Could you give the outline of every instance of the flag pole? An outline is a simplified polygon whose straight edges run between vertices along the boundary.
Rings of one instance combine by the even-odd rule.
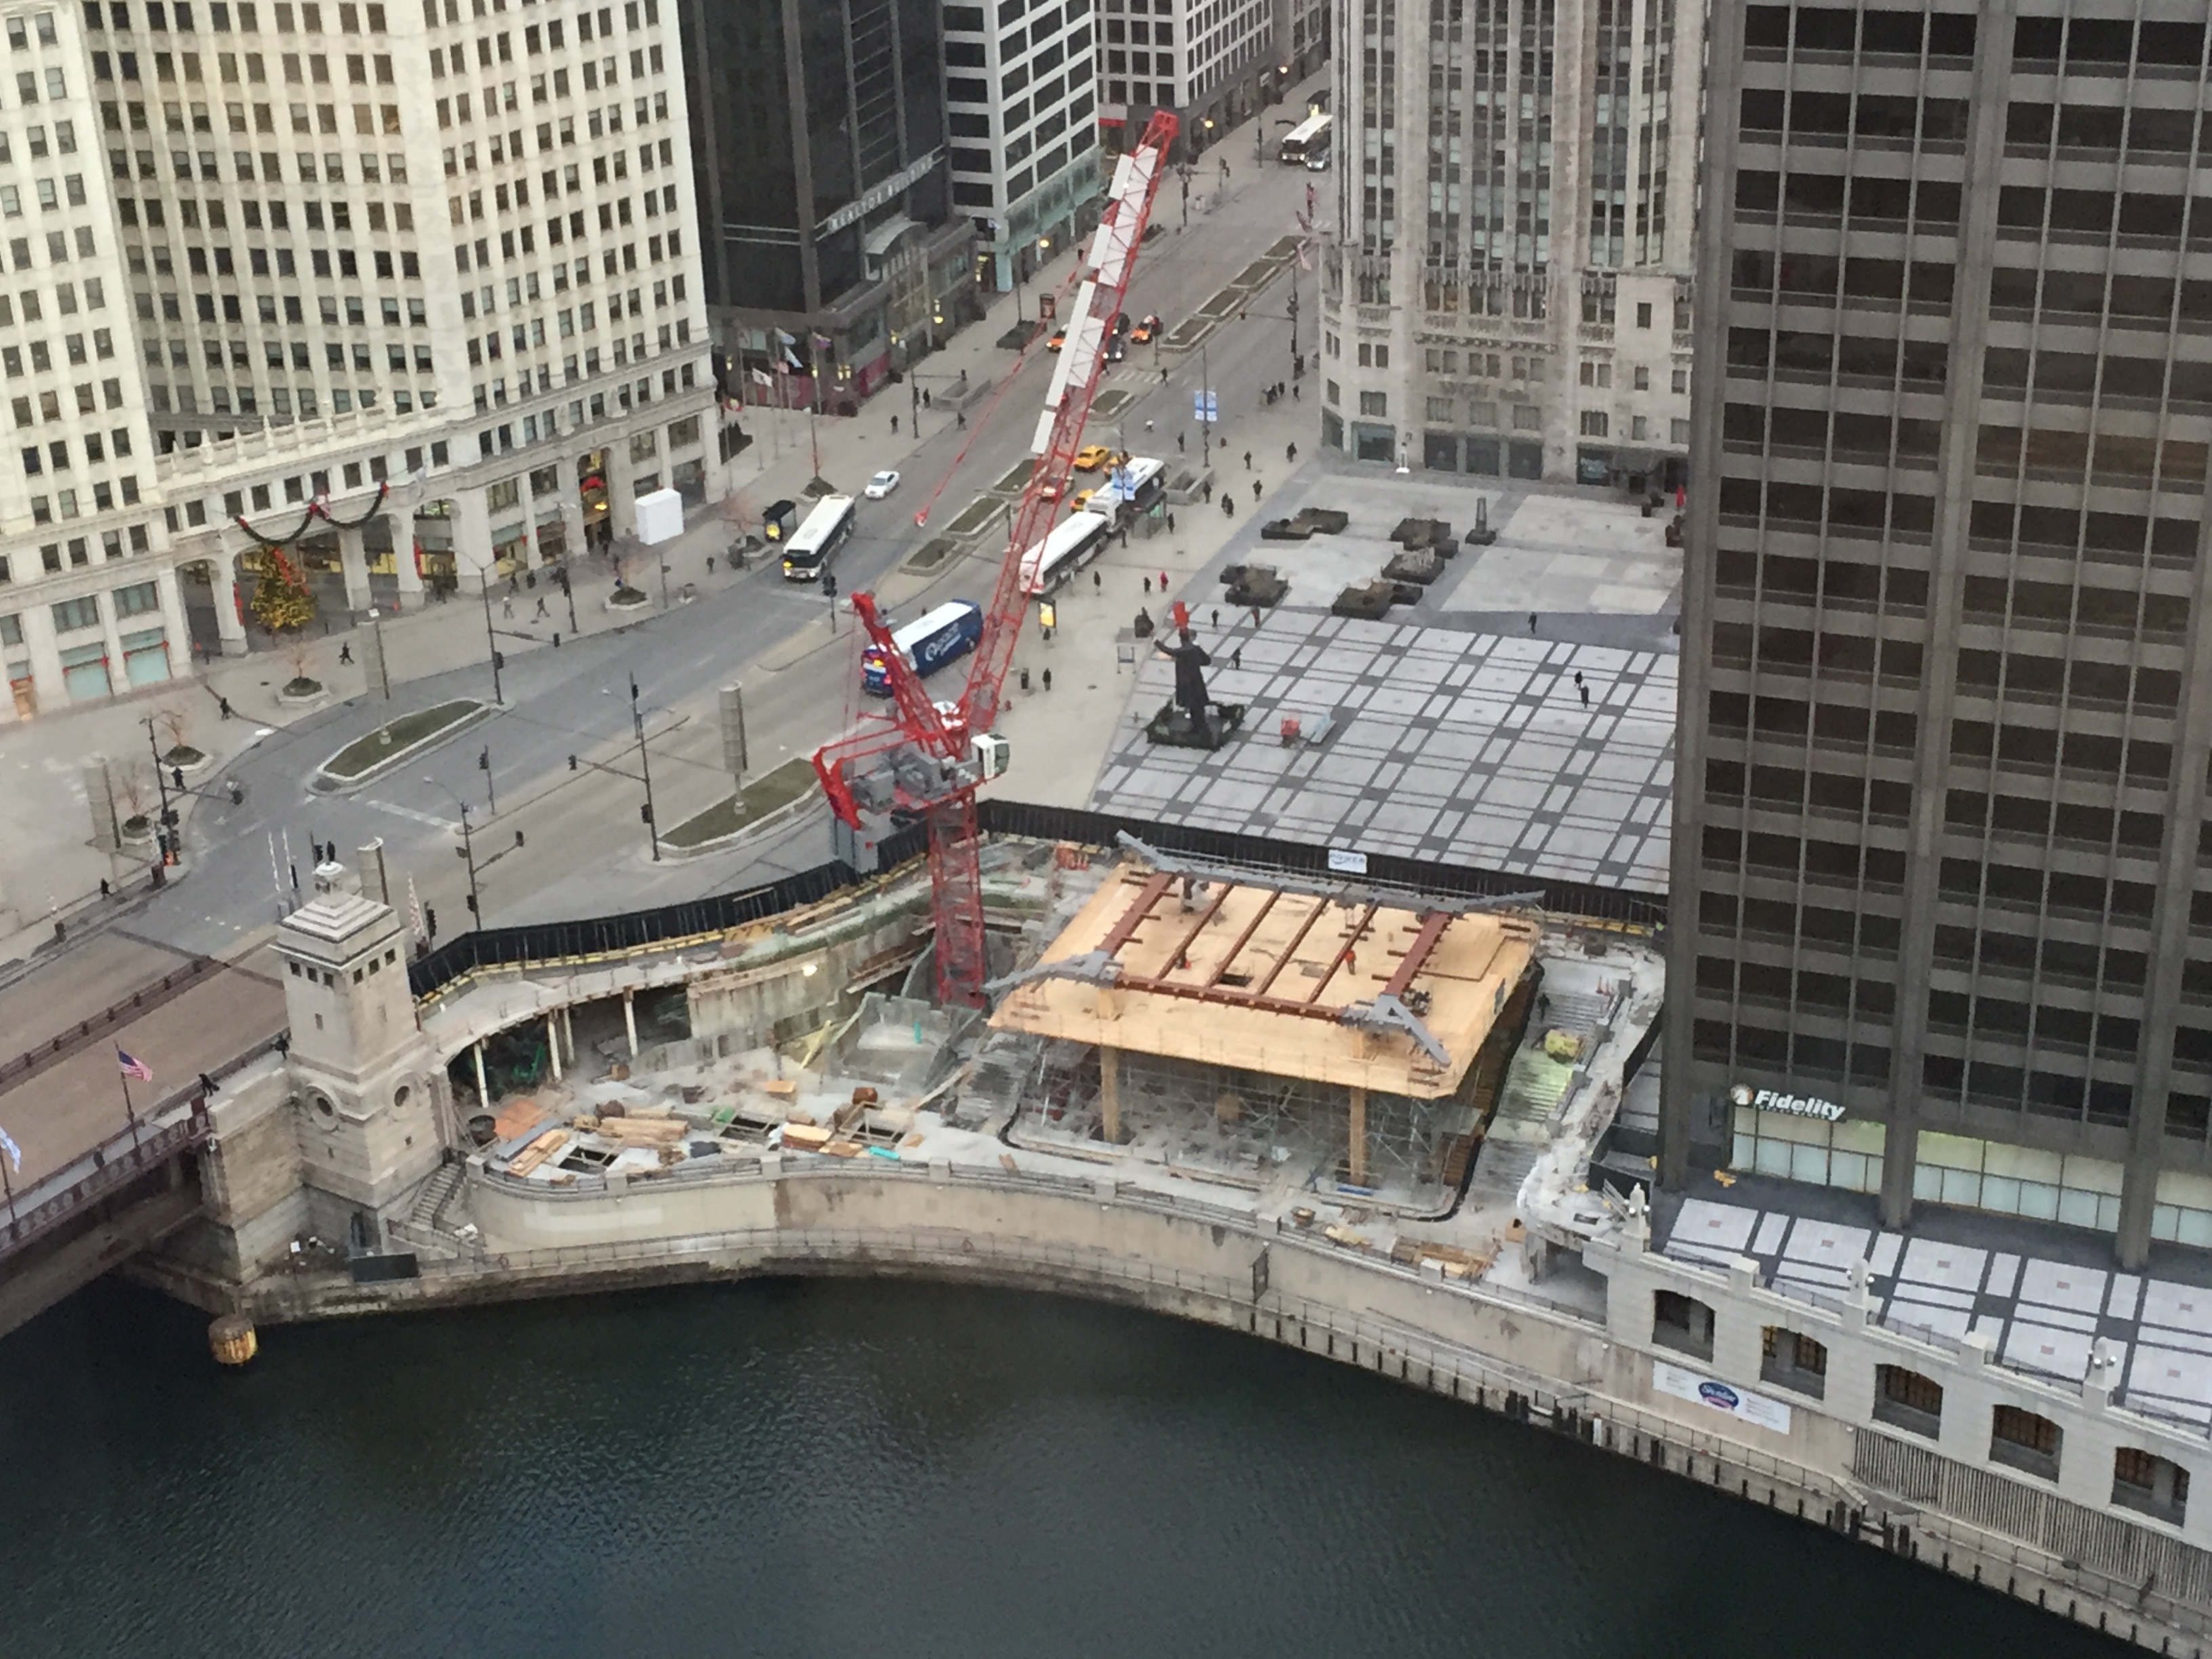
[[[15,1234],[18,1223],[11,1180],[8,1167],[8,1158],[0,1154],[0,1189],[4,1189],[9,1218],[9,1231],[11,1237]]]
[[[129,1081],[128,1073],[118,1072],[126,1111],[126,1115],[132,1135],[135,1147],[139,1145],[139,1127],[128,1085]]]

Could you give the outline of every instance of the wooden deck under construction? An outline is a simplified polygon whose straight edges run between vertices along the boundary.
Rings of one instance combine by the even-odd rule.
[[[1325,897],[1242,880],[1196,882],[1128,862],[1100,888],[1042,957],[1044,965],[1089,957],[1111,957],[1119,975],[1113,985],[1046,975],[1011,990],[992,1021],[1002,1029],[1418,1098],[1437,1098],[1455,1092],[1534,957],[1539,933],[1534,923],[1511,915],[1425,909],[1352,892]],[[1381,995],[1401,1000],[1444,1048],[1449,1063],[1439,1064],[1408,1032],[1347,1024],[1342,1016]]]

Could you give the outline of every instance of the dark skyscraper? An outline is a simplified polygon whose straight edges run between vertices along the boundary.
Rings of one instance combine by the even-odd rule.
[[[817,362],[822,372],[821,407],[833,410],[865,396],[944,334],[954,319],[946,307],[968,302],[969,223],[951,215],[946,163],[942,32],[937,0],[682,0],[681,15],[710,322],[755,402],[764,395],[754,373],[771,377],[767,399],[811,404]]]
[[[1872,1194],[1893,1226],[1922,1199],[2098,1228],[2134,1266],[2154,1238],[2212,1239],[2212,866],[2203,832],[2212,696],[2205,495],[2212,416],[2212,199],[2191,165],[2211,149],[2203,3],[1923,10],[1723,3],[1713,14],[1674,877],[1662,1175],[1672,1186],[1719,1162]]]

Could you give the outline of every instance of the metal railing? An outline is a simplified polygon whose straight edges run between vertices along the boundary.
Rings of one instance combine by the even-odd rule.
[[[210,957],[195,957],[185,964],[137,988],[128,998],[118,1000],[43,1043],[0,1064],[0,1088],[11,1087],[36,1073],[77,1051],[78,1046],[110,1030],[144,1008],[148,997],[164,998],[170,993],[224,965]]]
[[[211,1127],[206,1097],[196,1081],[155,1101],[134,1125],[117,1132],[14,1196],[0,1239],[0,1261],[19,1252],[98,1200],[109,1194],[134,1178],[207,1139]],[[264,1038],[207,1073],[213,1081],[232,1075],[277,1047],[283,1041],[282,1033]]]

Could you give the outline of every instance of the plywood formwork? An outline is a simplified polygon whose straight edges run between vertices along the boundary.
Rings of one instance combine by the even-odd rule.
[[[1272,888],[1257,880],[1197,879],[1158,872],[1131,860],[1103,884],[1042,955],[1040,973],[1009,991],[992,1020],[1000,1029],[1419,1100],[1443,1098],[1455,1092],[1534,957],[1539,933],[1534,923],[1510,915],[1437,909],[1353,890],[1328,896]],[[1345,1014],[1381,998],[1403,1000],[1445,1051],[1441,1061],[1406,1030],[1346,1024]],[[1062,977],[1051,969],[1082,960],[1112,963],[1109,973]]]

